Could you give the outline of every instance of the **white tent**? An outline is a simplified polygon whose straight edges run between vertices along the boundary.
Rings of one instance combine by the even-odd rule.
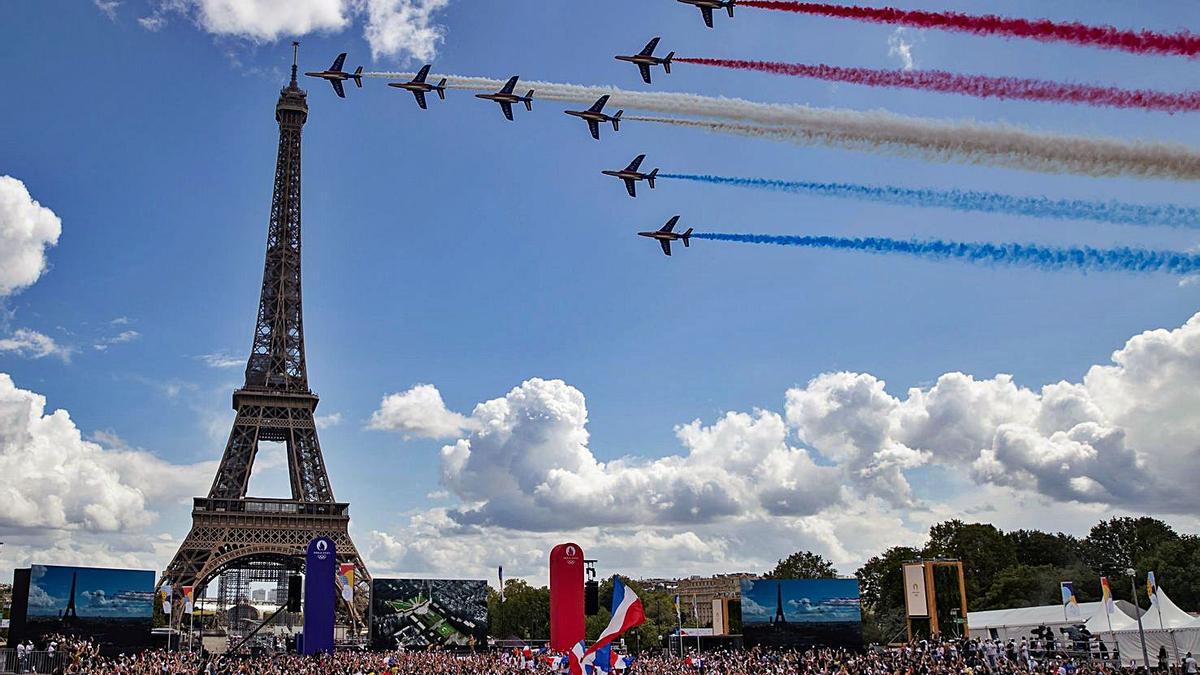
[[[1154,604],[1143,616],[1143,623],[1145,627],[1163,629],[1193,627],[1200,627],[1200,619],[1189,614],[1178,607],[1161,588],[1157,590]]]
[[[1125,608],[1115,603],[1111,613],[1107,612],[1104,602],[1087,604],[1095,604],[1096,608],[1092,614],[1084,623],[1086,627],[1092,634],[1115,633],[1127,630],[1137,630],[1137,619],[1124,611]],[[1136,611],[1130,606],[1129,611]]]
[[[1110,615],[1113,627],[1109,630],[1103,608],[1086,623],[1088,630],[1107,641],[1112,640],[1118,644],[1122,663],[1142,665],[1142,639],[1144,635],[1147,656],[1151,667],[1157,666],[1160,649],[1164,648],[1171,663],[1178,664],[1183,655],[1189,652],[1195,654],[1200,653],[1200,621],[1185,612],[1173,603],[1163,590],[1158,588],[1155,606],[1142,613],[1142,630],[1139,634],[1136,618],[1120,610]]]

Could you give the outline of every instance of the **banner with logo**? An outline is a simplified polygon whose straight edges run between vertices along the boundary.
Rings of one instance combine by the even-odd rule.
[[[305,655],[333,652],[336,598],[336,580],[337,568],[335,544],[330,538],[321,537],[311,541],[307,548],[304,581],[304,615],[302,648]]]
[[[584,611],[584,557],[582,549],[575,543],[564,543],[552,548],[549,559],[550,607],[550,648],[557,651],[568,652],[580,641],[584,639],[586,629]]]
[[[1080,617],[1080,609],[1075,595],[1073,589],[1073,582],[1067,581],[1060,582],[1061,595],[1064,609],[1064,616],[1068,618]]]
[[[193,614],[193,594],[194,586],[184,586],[181,588],[184,601],[183,613],[189,614]]]
[[[338,569],[338,580],[341,590],[342,599],[348,603],[353,602],[354,576],[355,565],[352,563],[340,563]]]
[[[925,574],[925,568],[923,564],[904,564],[903,569],[903,577],[905,588],[905,593],[907,616],[912,617],[928,617],[929,613]]]
[[[170,617],[171,614],[172,588],[169,584],[163,586],[162,593],[162,609],[164,614]]]

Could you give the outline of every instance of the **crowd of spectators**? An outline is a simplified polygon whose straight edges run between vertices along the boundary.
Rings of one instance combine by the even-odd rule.
[[[302,675],[525,675],[532,673],[551,675],[562,668],[553,654],[514,650],[468,653],[429,651],[374,652],[355,650],[339,651],[331,655],[308,657],[280,653],[237,656],[180,651],[150,650],[135,654],[104,657],[90,642],[56,635],[47,637],[41,644],[24,643],[18,655],[22,662],[17,670],[82,675],[230,675],[257,674]],[[1007,644],[978,640],[918,641],[899,647],[860,650],[816,649],[801,651],[756,649],[699,653],[689,655],[645,653],[620,675],[1135,675],[1146,670],[1090,657],[1048,653],[1036,654],[1019,643]],[[1188,653],[1173,663],[1164,662],[1151,671],[1175,675],[1197,675],[1197,661]]]

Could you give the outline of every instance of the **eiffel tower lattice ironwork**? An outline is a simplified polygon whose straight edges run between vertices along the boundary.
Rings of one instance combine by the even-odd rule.
[[[301,283],[301,134],[308,112],[306,93],[297,86],[295,61],[289,85],[282,90],[275,110],[280,133],[261,293],[251,351],[245,370],[245,385],[233,393],[233,406],[237,414],[208,497],[194,498],[191,529],[158,585],[202,587],[222,572],[251,564],[276,563],[297,571],[302,566],[306,546],[314,537],[327,536],[335,542],[339,562],[356,564],[355,586],[368,587],[371,578],[348,533],[349,505],[335,501],[317,435],[315,418],[318,396],[309,389],[305,359]],[[291,499],[265,499],[246,496],[251,474],[260,441],[286,443]]]

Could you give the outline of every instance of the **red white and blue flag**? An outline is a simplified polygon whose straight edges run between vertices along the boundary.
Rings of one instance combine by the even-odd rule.
[[[612,615],[609,623],[588,651],[592,653],[608,645],[625,632],[643,623],[645,619],[643,604],[634,591],[626,586],[619,577],[613,576],[613,596],[611,609]]]

